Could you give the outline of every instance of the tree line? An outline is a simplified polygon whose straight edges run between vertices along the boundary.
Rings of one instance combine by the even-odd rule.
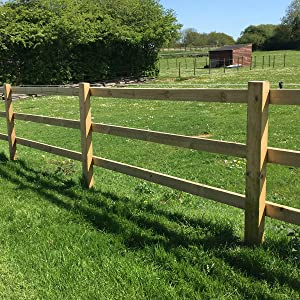
[[[168,47],[187,47],[194,46],[198,47],[211,46],[216,46],[231,45],[235,43],[242,44],[246,44],[253,43],[253,50],[277,50],[296,49],[300,49],[300,0],[292,0],[286,11],[286,15],[282,19],[281,23],[276,25],[271,24],[251,25],[244,29],[241,33],[240,37],[235,41],[233,37],[226,34],[217,32],[205,33],[199,33],[196,29],[192,28],[185,29],[179,32],[178,35],[169,41],[163,46]]]
[[[279,50],[296,49],[300,49],[300,0],[293,0],[288,7],[286,11],[286,15],[282,19],[281,24],[277,25],[273,25],[267,24],[255,26],[253,25],[249,26],[242,32],[240,38],[236,41],[239,43],[253,43],[253,48],[256,50]]]
[[[173,11],[164,9],[158,0],[17,0],[12,0],[0,5],[0,82],[11,82],[17,84],[62,84],[72,82],[87,81],[91,82],[124,76],[139,76],[145,72],[158,72],[157,61],[158,53],[163,44],[178,32],[180,27]]]

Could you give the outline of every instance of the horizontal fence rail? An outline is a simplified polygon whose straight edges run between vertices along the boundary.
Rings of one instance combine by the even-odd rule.
[[[283,90],[270,90],[270,104],[277,105],[300,105],[300,90],[285,90],[281,89]]]
[[[6,134],[4,134],[0,133],[0,140],[7,141],[8,139],[8,135]]]
[[[259,229],[250,227],[247,218],[250,208],[254,210],[253,218],[261,218],[265,216],[293,224],[300,225],[300,209],[260,200],[266,198],[264,191],[265,187],[264,166],[258,174],[261,185],[257,190],[259,211],[255,211],[256,206],[249,206],[249,191],[247,192],[252,183],[258,183],[251,172],[258,172],[256,168],[248,170],[249,164],[248,158],[257,160],[258,154],[252,151],[258,147],[248,143],[257,143],[260,148],[262,159],[265,154],[265,162],[296,167],[300,167],[300,151],[267,147],[267,127],[258,128],[258,126],[267,126],[268,112],[267,105],[300,105],[300,90],[269,90],[269,85],[263,82],[250,82],[248,90],[212,89],[194,89],[110,88],[97,88],[91,87],[87,84],[82,84],[77,87],[11,87],[7,85],[0,89],[4,93],[8,112],[0,112],[0,117],[6,118],[9,130],[7,135],[0,133],[0,140],[9,142],[12,160],[15,156],[15,150],[16,144],[32,148],[82,162],[84,177],[89,188],[93,185],[93,166],[99,167],[128,175],[222,203],[245,210],[246,217],[245,228],[245,241],[252,244],[258,244],[262,242],[263,234],[254,231]],[[248,121],[258,133],[263,132],[263,136],[255,135],[247,139],[247,144],[215,140],[205,138],[188,136],[100,123],[93,123],[91,119],[90,96],[110,98],[147,100],[180,101],[216,102],[225,103],[243,103],[248,105],[248,115],[253,116],[253,120],[248,117]],[[93,155],[92,142],[92,132],[128,138],[161,144],[220,154],[247,158],[247,176],[253,177],[247,184],[246,195],[236,193],[149,170],[119,162],[99,157]],[[80,120],[75,120],[12,112],[12,93],[19,94],[30,94],[73,96],[79,96],[80,102]],[[15,125],[14,120],[26,121],[81,130],[82,153],[15,136]],[[263,111],[256,105],[263,105]],[[253,111],[249,110],[251,106],[256,107]],[[256,110],[260,115],[253,114]]]
[[[187,101],[210,102],[233,103],[247,103],[247,90],[223,89],[184,89],[173,88],[169,89],[137,88],[95,88],[91,87],[90,90],[91,96],[97,97],[114,98],[133,99],[152,100],[175,101]]]
[[[95,132],[140,140],[162,144],[197,150],[228,155],[241,157],[242,158],[246,157],[246,145],[238,143],[228,142],[208,139],[202,138],[197,138],[188,136],[172,134],[154,131],[131,128],[96,123],[92,123],[92,128],[93,132]]]
[[[80,127],[80,121],[78,120],[72,120],[60,118],[47,117],[45,116],[27,114],[19,113],[14,113],[14,118],[17,120],[28,121],[32,122],[45,124],[70,128],[79,129]]]
[[[149,181],[155,183],[182,191],[209,199],[214,200],[221,203],[230,205],[239,208],[244,208],[244,204],[245,196],[240,194],[231,192],[224,190],[193,182],[179,178],[148,170],[130,165],[110,160],[97,157],[93,157],[94,165],[107,169],[128,175]]]
[[[91,123],[93,132],[134,139],[184,148],[220,154],[234,156],[242,158],[246,158],[246,144],[202,138],[187,136],[154,131],[111,125],[100,123]],[[277,164],[296,167],[300,167],[300,151],[299,151],[268,147],[267,163]],[[68,128],[79,129],[80,127],[80,121],[76,120],[48,117],[44,116],[19,113],[14,113],[14,118],[17,120],[27,121],[44,124]],[[6,117],[6,112],[0,112],[0,117]],[[4,136],[0,137],[3,141]]]
[[[247,103],[248,91],[243,89],[197,89],[185,88],[181,89],[175,88],[167,88],[163,89],[151,88],[113,88],[91,87],[90,90],[91,96],[111,98],[140,99],[150,100],[181,101],[217,102],[226,103]],[[79,96],[79,87],[21,87],[13,86],[12,90],[14,94],[25,94],[32,95],[37,94],[46,95]],[[271,105],[300,105],[300,90],[280,90],[270,89],[269,101]],[[3,94],[3,87],[0,90]]]
[[[73,151],[58,147],[34,141],[28,139],[20,138],[16,138],[16,142],[21,145],[39,150],[53,154],[75,160],[80,161],[82,156],[80,152]]]
[[[24,87],[20,87],[14,86],[16,87],[12,87],[12,92],[15,94],[21,94],[34,95],[39,94],[44,95],[48,95],[73,96],[78,96],[79,94],[79,88],[77,87]]]
[[[267,201],[266,204],[265,213],[268,217],[282,221],[292,224],[299,225],[300,227],[300,209],[293,208],[286,206],[270,202]]]
[[[267,157],[268,163],[279,164],[289,166],[300,167],[300,151],[287,150],[283,149],[269,147],[268,149],[268,153]]]

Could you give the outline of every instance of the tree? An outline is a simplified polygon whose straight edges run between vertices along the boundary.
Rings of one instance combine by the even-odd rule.
[[[188,28],[182,31],[182,43],[185,47],[192,46],[199,46],[200,44],[200,38],[199,34],[196,29],[192,28]]]
[[[288,7],[286,11],[286,15],[282,18],[282,25],[285,25],[288,30],[289,37],[293,48],[300,48],[300,0],[293,0]]]
[[[38,84],[53,84],[83,81],[93,81],[122,76],[140,75],[144,72],[156,70],[157,54],[162,45],[177,33],[180,26],[177,22],[173,11],[164,9],[157,0],[26,0],[15,0],[0,6],[0,58],[1,76],[0,81],[9,80],[15,83]],[[10,66],[6,63],[1,65],[2,61],[11,62]]]
[[[256,50],[262,50],[264,49],[266,44],[273,35],[277,27],[277,25],[267,24],[262,24],[260,25],[256,25],[258,26],[252,25],[248,26],[245,30],[241,32],[241,36],[238,38],[237,43],[242,44],[247,44],[252,43],[253,45],[253,49]]]
[[[182,44],[187,47],[188,46],[200,46],[215,45],[219,46],[226,45],[234,44],[234,40],[232,36],[227,35],[224,33],[212,32],[208,34],[206,33],[198,33],[196,29],[192,28],[189,28],[182,31]]]
[[[227,45],[231,45],[235,43],[234,38],[224,33],[214,32],[212,32],[207,35],[207,45],[213,45],[220,46]]]

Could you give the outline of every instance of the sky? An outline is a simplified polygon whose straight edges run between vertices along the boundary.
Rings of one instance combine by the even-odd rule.
[[[222,32],[234,37],[235,39],[239,37],[241,32],[249,25],[270,24],[279,24],[286,11],[287,7],[291,2],[291,0],[226,0],[160,0],[160,2],[165,8],[169,8],[175,11],[179,23],[183,25],[183,28],[194,28],[201,33],[208,33],[213,31]]]

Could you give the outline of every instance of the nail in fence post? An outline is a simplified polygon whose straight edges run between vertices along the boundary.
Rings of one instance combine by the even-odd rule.
[[[247,156],[246,179],[246,192],[245,215],[245,243],[249,245],[260,245],[263,241],[264,235],[265,213],[266,189],[266,173],[267,157],[268,135],[268,116],[269,96],[270,86],[268,81],[254,81],[248,83],[248,105],[247,128]]]
[[[80,115],[81,142],[82,154],[82,168],[84,183],[87,188],[92,188],[94,183],[93,166],[93,158],[92,135],[92,123],[91,116],[90,93],[90,83],[80,83],[79,86]]]
[[[7,127],[8,135],[8,139],[10,158],[11,160],[15,160],[17,159],[16,148],[16,137],[14,120],[14,116],[12,102],[12,94],[11,85],[9,84],[4,84],[4,93],[6,112]]]

